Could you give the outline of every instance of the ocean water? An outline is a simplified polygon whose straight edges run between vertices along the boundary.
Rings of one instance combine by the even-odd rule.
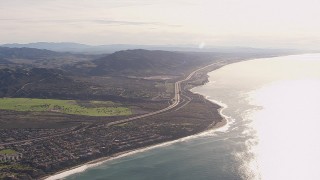
[[[195,136],[162,145],[108,161],[104,163],[78,169],[79,172],[64,178],[82,180],[86,179],[95,180],[105,179],[116,180],[161,180],[165,179],[180,180],[235,180],[239,179],[252,180],[258,179],[271,180],[301,179],[316,180],[320,179],[320,139],[320,54],[299,55],[253,60],[232,64],[210,73],[209,83],[203,86],[194,88],[193,91],[208,97],[209,99],[225,105],[222,113],[227,116],[228,125],[220,129],[208,131]]]

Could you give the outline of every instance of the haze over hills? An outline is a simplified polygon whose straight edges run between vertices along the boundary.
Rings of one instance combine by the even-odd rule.
[[[164,75],[176,75],[180,73],[184,72],[189,68],[194,66],[197,64],[202,64],[206,63],[210,60],[210,56],[205,56],[198,54],[189,54],[178,52],[174,52],[155,50],[154,51],[138,49],[139,50],[131,50],[119,51],[96,60],[92,61],[96,67],[91,70],[91,73],[96,74],[106,74],[129,75],[141,76]]]
[[[214,59],[217,60],[237,60],[255,57],[267,57],[271,54],[277,55],[278,54],[288,54],[287,51],[276,50],[271,53],[267,50],[260,50],[260,49],[240,52],[236,51],[216,52],[196,52],[174,51],[153,50],[136,49],[132,50],[122,50],[91,61],[84,61],[77,63],[70,67],[73,71],[93,75],[99,75],[97,76],[105,75],[128,76],[136,76],[140,77],[153,76],[159,76],[163,75],[168,76],[180,76],[189,71],[196,66],[202,66],[208,63]]]
[[[243,53],[238,53],[230,52],[226,53],[198,52],[174,52],[158,50],[145,50],[141,49],[120,51],[107,55],[91,55],[75,54],[63,52],[57,52],[48,50],[32,48],[16,48],[0,47],[0,67],[1,71],[0,76],[2,83],[1,96],[30,97],[39,97],[46,98],[61,97],[59,98],[74,97],[78,98],[87,97],[94,98],[99,97],[99,99],[111,96],[138,97],[137,94],[142,94],[147,92],[140,87],[150,88],[149,92],[153,92],[151,96],[160,90],[154,89],[153,83],[144,81],[150,78],[158,78],[158,80],[169,79],[181,76],[191,72],[194,68],[204,66],[215,60],[235,61],[246,58],[255,57],[266,57],[268,52],[260,51],[254,51]],[[134,89],[134,91],[128,91],[124,94],[122,89]],[[134,83],[130,83],[133,77],[139,80]],[[24,87],[19,93],[15,93],[22,87]],[[87,95],[95,92],[94,96]],[[129,87],[124,88],[124,84]],[[87,88],[94,87],[94,89]],[[149,83],[150,87],[147,87]],[[103,78],[108,77],[109,79]]]
[[[67,53],[60,53],[49,50],[44,49],[28,48],[24,47],[18,48],[0,47],[0,58],[6,58],[10,59],[14,58],[25,59],[38,59],[47,58],[65,55]]]
[[[45,49],[53,51],[64,52],[85,52],[91,48],[93,48],[92,46],[83,44],[75,43],[64,42],[60,43],[44,42],[35,42],[37,43],[19,44],[20,43],[6,44],[2,45],[2,47],[19,48],[30,48]]]
[[[82,53],[97,54],[106,54],[113,53],[117,51],[132,49],[160,50],[169,51],[178,51],[201,52],[233,52],[237,53],[250,52],[267,52],[271,53],[279,51],[283,51],[292,52],[298,50],[290,49],[266,49],[246,47],[240,47],[232,46],[228,47],[220,46],[205,46],[205,44],[195,45],[146,45],[124,44],[98,45],[89,45],[77,43],[69,42],[34,42],[36,43],[18,44],[20,43],[6,44],[1,45],[2,47],[19,48],[25,47],[28,48],[46,49],[48,50],[62,52]]]
[[[44,67],[42,68],[53,68],[60,67],[64,65],[81,61],[86,61],[96,59],[102,56],[100,55],[95,55],[75,54],[67,52],[58,52],[44,49],[28,48],[23,47],[21,48],[16,48],[0,47],[0,65],[7,64],[14,64],[17,66]]]
[[[197,64],[199,66],[203,65],[214,59],[236,57],[239,59],[244,58],[264,56],[268,54],[285,54],[293,51],[281,50],[268,50],[249,48],[239,48],[231,49],[219,52],[198,52],[176,51],[152,50],[139,49],[129,50],[123,50],[108,54],[91,55],[87,54],[76,54],[68,52],[58,52],[45,49],[29,48],[24,47],[16,48],[0,47],[0,65],[5,67],[7,65],[37,68],[59,68],[69,72],[78,73],[89,75],[106,75],[129,76],[145,76],[168,75],[176,76],[184,73],[192,68]],[[91,46],[73,43],[34,43],[29,45],[39,47],[46,44],[56,48],[61,47],[89,47]],[[124,45],[121,47],[125,48],[127,46]]]
[[[72,98],[79,99],[83,98],[104,99],[110,98],[119,99],[122,97],[133,98],[141,97],[135,94],[156,94],[159,90],[154,87],[154,82],[146,80],[140,79],[131,84],[133,76],[145,77],[161,75],[172,76],[177,76],[187,72],[196,67],[207,63],[211,60],[210,56],[202,54],[194,54],[178,52],[139,50],[131,50],[121,51],[108,55],[87,55],[57,52],[47,50],[31,48],[14,48],[0,47],[0,78],[1,80],[0,97],[26,97],[49,98]],[[125,88],[126,93],[122,93]],[[108,79],[103,78],[108,76]],[[145,92],[148,88],[148,93]]]

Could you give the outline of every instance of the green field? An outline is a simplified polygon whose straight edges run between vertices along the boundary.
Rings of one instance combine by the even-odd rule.
[[[17,152],[11,149],[3,149],[5,150],[0,150],[0,154],[5,154],[10,155],[18,153]]]
[[[109,101],[84,101],[66,100],[44,99],[19,98],[18,98],[0,98],[0,109],[3,110],[24,111],[47,112],[55,112],[69,114],[91,116],[122,116],[131,115],[131,111],[129,108],[121,107],[114,103]]]

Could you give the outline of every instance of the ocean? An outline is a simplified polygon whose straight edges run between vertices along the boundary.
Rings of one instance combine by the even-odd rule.
[[[102,179],[117,180],[161,180],[165,179],[174,180],[235,180],[239,179],[250,180],[262,179],[267,180],[301,179],[316,180],[320,179],[319,163],[320,159],[320,112],[319,108],[320,96],[320,54],[306,54],[300,55],[287,56],[252,60],[231,64],[209,73],[209,83],[195,88],[191,91],[204,95],[210,100],[217,102],[224,106],[222,110],[228,121],[227,125],[217,130],[210,130],[197,135],[181,139],[171,143],[167,143],[148,149],[117,158],[97,165],[84,166],[76,172],[71,170],[71,175],[63,178],[70,180],[98,180]]]

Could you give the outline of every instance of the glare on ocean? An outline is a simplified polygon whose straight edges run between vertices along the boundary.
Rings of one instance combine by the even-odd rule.
[[[320,60],[313,59],[311,54],[310,59],[291,59],[290,68],[282,67],[278,65],[274,67],[270,66],[257,73],[257,78],[263,77],[271,80],[274,77],[282,77],[277,81],[270,81],[270,83],[249,93],[248,99],[250,103],[260,108],[251,111],[246,118],[252,120],[250,133],[254,132],[255,139],[250,141],[257,141],[257,143],[247,143],[254,155],[248,162],[245,162],[245,173],[249,179],[281,180],[286,179],[320,179],[320,173],[317,168],[320,161],[320,145],[319,141],[320,135],[319,131],[320,121],[320,113],[319,109],[320,95]],[[283,61],[284,65],[288,66],[288,62]],[[275,65],[280,63],[278,61]]]

